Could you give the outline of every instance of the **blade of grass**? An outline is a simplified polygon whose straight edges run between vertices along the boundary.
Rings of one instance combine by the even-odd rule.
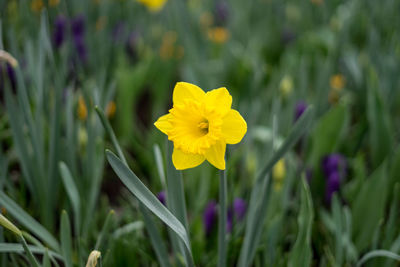
[[[22,245],[17,243],[0,243],[0,253],[19,253],[24,252],[24,249]],[[44,254],[46,250],[45,248],[38,247],[36,246],[28,245],[29,250],[33,253],[38,254]],[[63,257],[59,254],[53,251],[49,250],[49,255],[59,260],[63,260]]]
[[[49,231],[40,224],[27,213],[16,203],[3,192],[1,192],[0,197],[0,204],[5,207],[10,214],[22,225],[38,236],[40,238],[52,248],[56,251],[60,251],[60,247],[56,239],[51,235]]]
[[[177,234],[181,239],[189,252],[191,251],[188,236],[185,228],[182,224],[151,192],[130,169],[113,153],[107,149],[106,154],[108,161],[113,169],[117,175],[129,190],[151,211],[159,218]]]
[[[64,187],[66,191],[74,212],[75,222],[75,228],[78,234],[79,234],[80,218],[80,196],[78,190],[67,165],[63,162],[59,162],[59,168]]]
[[[96,242],[95,246],[95,250],[99,250],[103,243],[106,235],[107,235],[112,224],[112,220],[115,214],[114,210],[110,210],[105,220],[104,224]]]
[[[60,238],[61,242],[61,251],[64,258],[64,262],[66,267],[72,267],[72,261],[71,263],[72,255],[72,246],[71,233],[71,229],[69,217],[66,211],[64,210],[62,211],[61,220]]]
[[[221,267],[225,267],[226,265],[226,233],[227,211],[226,203],[227,199],[227,187],[226,170],[222,170],[220,173],[219,196],[219,213],[218,236],[218,266]]]
[[[373,250],[375,251],[371,251],[366,254],[357,262],[356,266],[359,267],[363,265],[364,263],[373,258],[380,257],[384,257],[395,260],[399,262],[400,262],[400,255],[399,255],[387,250]]]

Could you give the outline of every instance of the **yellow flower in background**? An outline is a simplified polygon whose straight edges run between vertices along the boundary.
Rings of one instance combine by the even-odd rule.
[[[221,170],[225,169],[225,156],[226,144],[236,144],[240,142],[244,136],[247,130],[247,124],[238,111],[231,109],[232,102],[232,98],[227,89],[224,87],[212,90],[206,93],[196,85],[184,82],[178,82],[175,87],[173,93],[173,108],[169,110],[169,113],[159,118],[154,124],[161,131],[174,143],[174,150],[172,156],[172,160],[176,169],[181,170],[195,167],[201,164],[205,160],[209,161],[212,165]]]
[[[81,96],[80,95],[78,102],[78,116],[80,120],[85,120],[87,117],[87,108],[83,97]]]
[[[226,28],[222,27],[213,27],[215,28],[210,28],[208,31],[208,36],[210,40],[216,43],[220,44],[224,43],[228,40],[230,35],[228,30]]]
[[[107,105],[106,110],[106,115],[109,119],[110,118],[114,117],[116,110],[116,105],[114,101],[110,101]]]
[[[284,97],[285,97],[289,96],[292,92],[293,88],[293,82],[292,78],[288,75],[285,75],[282,79],[280,83],[280,87],[279,87],[281,95]]]
[[[107,18],[105,16],[101,16],[97,19],[96,24],[96,31],[100,31],[104,29],[104,28],[107,23]]]
[[[337,75],[333,75],[330,79],[330,85],[332,89],[339,90],[339,91],[343,89],[345,86],[345,79],[343,75],[341,74],[335,74]]]
[[[330,79],[330,84],[331,90],[328,97],[330,103],[334,104],[338,102],[340,97],[340,93],[345,86],[346,81],[345,80],[344,76],[341,74],[335,74],[337,75],[333,75]]]
[[[39,12],[44,8],[44,4],[42,0],[32,0],[31,5],[31,10],[35,12]]]
[[[50,7],[54,7],[58,5],[60,2],[60,0],[49,0],[49,5]]]
[[[284,159],[281,159],[274,165],[272,173],[274,181],[275,190],[278,191],[282,188],[282,186],[284,179],[286,175],[286,171]]]
[[[209,12],[204,12],[200,17],[200,25],[205,28],[206,28],[210,27],[213,23],[213,15]]]
[[[151,12],[157,12],[161,10],[165,4],[167,0],[136,0],[146,6]]]

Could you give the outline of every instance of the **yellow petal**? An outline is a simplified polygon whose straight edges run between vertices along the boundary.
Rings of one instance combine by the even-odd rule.
[[[223,119],[222,130],[222,134],[225,139],[226,143],[230,144],[234,144],[239,143],[245,134],[247,130],[247,126],[246,122],[243,118],[239,113],[238,111],[231,109]]]
[[[202,89],[195,85],[189,83],[183,82],[178,82],[175,86],[173,93],[173,103],[174,105],[179,104],[183,104],[185,100],[186,99],[190,99],[201,102],[204,101],[205,97],[205,93]]]
[[[225,115],[231,109],[232,101],[232,97],[229,93],[227,89],[224,87],[216,89],[210,91],[206,93],[206,102],[207,106],[214,107],[216,107],[219,112],[223,115]]]
[[[202,155],[196,154],[191,154],[182,152],[180,149],[174,148],[174,150],[172,156],[172,160],[174,165],[177,170],[182,170],[195,167],[201,164],[205,159],[206,158]]]
[[[171,116],[171,114],[168,114],[161,116],[154,124],[160,131],[167,135],[168,135],[168,132],[172,129],[172,125],[169,120]]]
[[[219,169],[224,170],[225,168],[225,154],[226,146],[225,142],[221,141],[217,141],[216,143],[207,150],[205,155],[207,160],[214,166]]]

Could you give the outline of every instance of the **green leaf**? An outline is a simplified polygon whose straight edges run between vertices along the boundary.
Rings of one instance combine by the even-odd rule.
[[[3,192],[0,192],[0,204],[4,206],[7,210],[18,222],[40,238],[52,248],[56,251],[60,251],[60,247],[57,241],[50,233],[47,229],[46,229],[28,214]]]
[[[104,242],[105,238],[109,231],[112,224],[112,219],[114,218],[115,214],[114,210],[110,210],[105,220],[104,224],[96,242],[95,246],[95,250],[99,250],[102,245]]]
[[[393,140],[391,131],[390,118],[385,109],[385,104],[378,90],[378,78],[376,73],[371,67],[369,78],[370,76],[370,81],[368,84],[367,107],[366,107],[369,126],[369,132],[371,151],[371,155],[373,160],[374,166],[379,166],[383,161],[392,149]]]
[[[328,111],[325,115],[320,118],[311,135],[310,141],[312,140],[311,162],[314,166],[319,165],[320,158],[325,155],[334,151],[348,123],[348,110],[344,106],[338,105],[337,106]]]
[[[160,257],[160,255],[168,255],[164,244],[161,244],[162,240],[159,232],[154,230],[156,227],[147,209],[141,206],[143,205],[140,201],[139,206],[142,213],[146,220],[146,228],[150,236],[150,240],[154,249],[155,249],[158,260],[161,264],[166,264],[166,258]],[[103,111],[96,105],[95,109],[107,133],[111,139],[114,146],[117,151],[119,156],[124,164],[128,167],[126,160],[112,128],[108,121],[104,115]]]
[[[64,162],[60,162],[59,164],[59,168],[64,187],[66,191],[73,210],[74,212],[75,222],[75,226],[79,231],[80,217],[80,196],[77,188],[73,178],[69,169],[65,163]]]
[[[0,243],[0,253],[20,253],[24,252],[24,249],[22,245],[17,243]],[[37,247],[37,246],[28,245],[29,250],[33,253],[38,254],[43,254],[46,252],[46,248]],[[59,260],[63,260],[63,257],[59,254],[53,251],[49,250],[48,252],[49,252],[50,257],[53,257]]]
[[[358,267],[363,265],[364,263],[373,258],[380,257],[384,257],[392,259],[397,261],[400,262],[400,255],[394,253],[390,251],[384,250],[373,250],[375,251],[371,251],[366,254],[358,261],[356,266]]]
[[[61,230],[60,228],[61,234],[60,232],[61,238],[60,236],[61,242],[61,251],[64,258],[64,262],[66,267],[72,267],[72,261],[71,263],[72,255],[72,246],[71,229],[69,217],[66,211],[64,210],[62,211],[61,220]]]
[[[130,169],[112,152],[107,150],[106,153],[108,161],[113,169],[121,180],[125,185],[138,199],[142,203],[159,218],[179,236],[185,245],[188,251],[191,253],[190,245],[188,236],[185,228],[182,224],[150,191]]]
[[[311,239],[311,235],[314,216],[313,205],[311,196],[309,188],[307,183],[303,177],[302,181],[301,200],[301,204],[300,211],[298,217],[298,232],[296,241],[290,253],[288,266],[297,266],[301,267],[310,266],[312,257]]]
[[[353,231],[353,239],[358,251],[362,251],[368,247],[373,237],[372,232],[373,234],[379,225],[380,220],[384,218],[385,205],[388,193],[387,184],[388,184],[387,177],[386,164],[382,164],[362,185],[352,205]]]

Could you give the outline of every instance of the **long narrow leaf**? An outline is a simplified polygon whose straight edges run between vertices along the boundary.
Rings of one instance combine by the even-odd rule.
[[[66,267],[72,267],[72,261],[71,263],[72,255],[72,245],[71,230],[70,221],[68,215],[66,211],[62,211],[61,220],[61,230],[60,228],[61,234],[61,248],[62,254],[64,258],[64,262]]]
[[[60,251],[60,247],[56,239],[51,235],[49,231],[40,224],[27,213],[16,203],[3,192],[0,195],[0,204],[5,207],[10,214],[22,225],[28,229],[33,233],[34,233],[52,248],[56,251]]]
[[[125,185],[138,199],[142,203],[149,209],[179,236],[185,245],[188,251],[191,252],[189,240],[185,227],[182,224],[150,191],[130,169],[113,153],[107,150],[106,152],[107,158],[110,164],[117,175]]]

